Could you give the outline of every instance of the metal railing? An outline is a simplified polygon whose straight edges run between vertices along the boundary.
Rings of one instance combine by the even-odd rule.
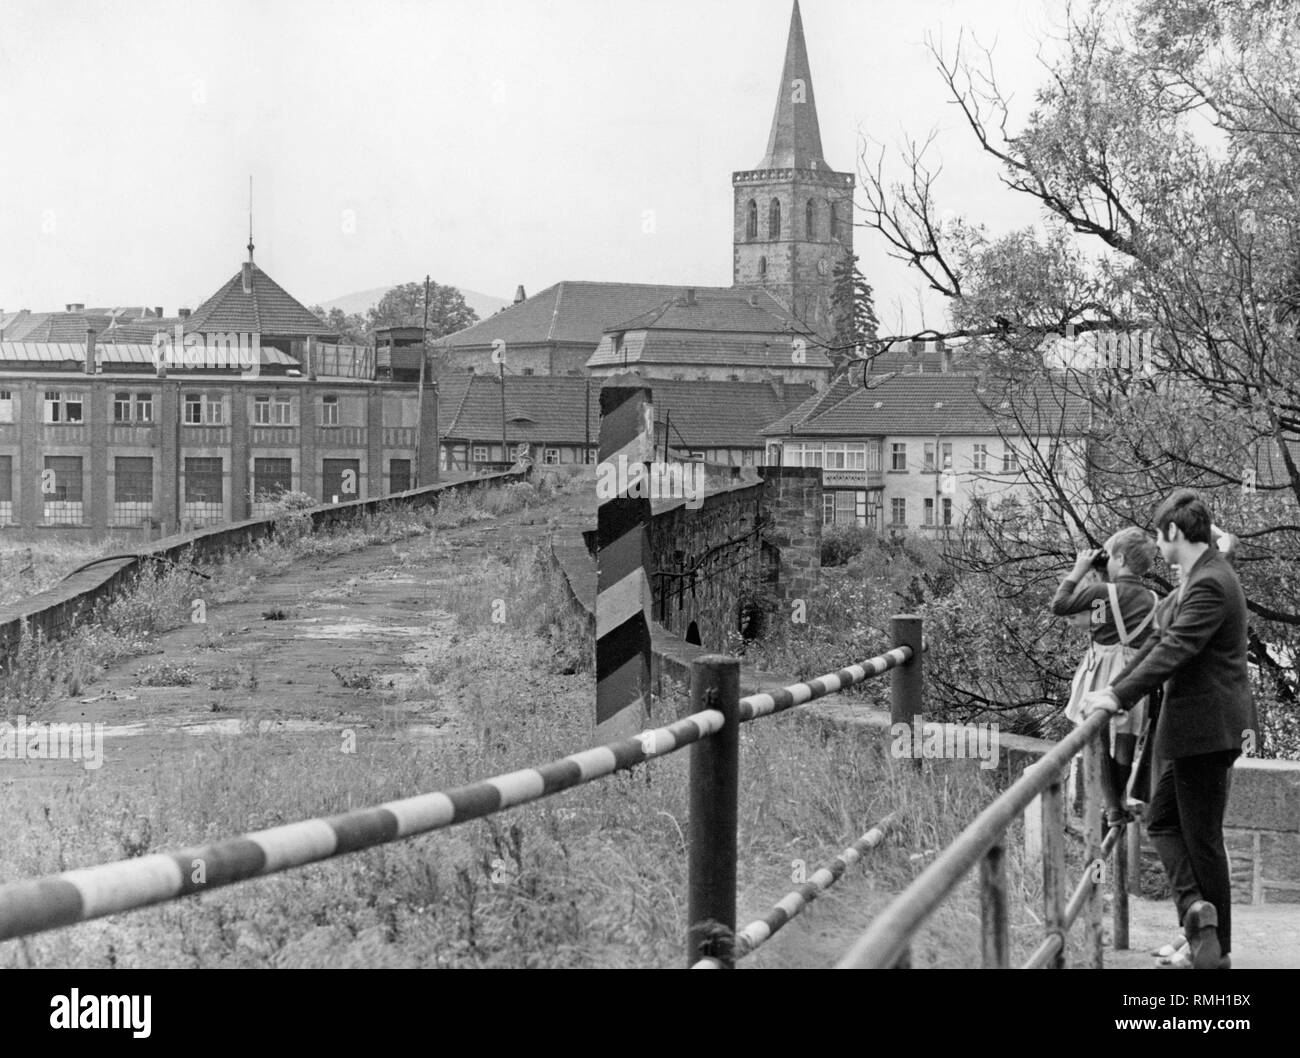
[[[817,679],[741,698],[738,659],[708,655],[692,662],[689,715],[673,723],[543,764],[457,787],[344,813],[285,825],[210,844],[0,885],[0,941],[164,902],[449,827],[548,797],[691,746],[687,950],[688,967],[727,967],[756,950],[882,842],[897,820],[887,815],[780,901],[763,917],[736,931],[736,899],[740,724],[780,713],[891,672],[891,718],[896,724],[920,715],[923,649],[920,618],[900,614],[890,623],[895,648]],[[972,867],[980,866],[983,964],[1000,967],[1009,965],[1005,832],[1035,798],[1042,798],[1045,938],[1025,966],[1064,966],[1065,933],[1084,910],[1093,965],[1101,966],[1101,882],[1106,855],[1116,852],[1115,946],[1128,947],[1123,827],[1101,837],[1099,732],[1106,719],[1095,715],[1066,737],[997,799],[883,912],[839,964],[840,968],[909,966],[911,937]],[[1085,746],[1087,870],[1069,898],[1065,900],[1063,768]]]
[[[911,942],[916,932],[973,868],[979,867],[982,966],[1006,969],[1010,964],[1009,923],[1006,866],[1006,830],[1037,799],[1041,805],[1044,938],[1021,968],[1065,968],[1065,937],[1081,912],[1085,912],[1085,947],[1089,966],[1100,969],[1103,964],[1102,885],[1106,876],[1106,859],[1114,852],[1113,943],[1116,950],[1128,949],[1128,845],[1124,842],[1125,824],[1112,825],[1103,841],[1101,788],[1104,747],[1099,736],[1110,715],[1098,712],[1084,721],[988,806],[879,916],[839,962],[837,968],[906,968],[911,966]],[[1085,870],[1066,901],[1064,772],[1081,749],[1083,754]]]
[[[726,924],[728,939],[734,930],[739,724],[784,711],[848,687],[891,669],[900,674],[920,652],[907,644],[817,679],[740,699],[738,660],[708,656],[693,663],[691,697],[693,713],[673,723],[543,764],[461,786],[332,816],[293,823],[171,853],[161,853],[0,885],[0,941],[169,901],[452,826],[547,797],[693,745],[691,771],[690,926],[687,938],[691,964],[707,953],[703,940],[715,921]],[[880,839],[873,830],[845,853],[859,856]],[[919,644],[919,619],[904,618],[908,636]],[[815,874],[814,886],[820,891],[833,883]],[[731,834],[729,849],[719,838]]]

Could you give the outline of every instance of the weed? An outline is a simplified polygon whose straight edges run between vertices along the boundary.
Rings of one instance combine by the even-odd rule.
[[[163,687],[188,686],[193,685],[197,674],[191,669],[183,665],[167,662],[154,665],[147,666],[138,672],[139,683],[144,686]]]

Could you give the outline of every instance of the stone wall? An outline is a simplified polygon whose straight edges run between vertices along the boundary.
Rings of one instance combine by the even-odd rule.
[[[819,469],[764,467],[738,473],[739,468],[706,468],[707,494],[701,506],[692,509],[685,501],[655,505],[651,525],[651,584],[654,600],[653,618],[670,634],[695,641],[712,650],[726,649],[729,635],[752,623],[750,605],[787,608],[795,598],[808,598],[815,589],[820,562],[821,500]]]

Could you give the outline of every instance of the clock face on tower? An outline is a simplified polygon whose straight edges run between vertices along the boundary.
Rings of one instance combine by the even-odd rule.
[[[825,276],[828,271],[828,262],[823,258],[817,262],[817,270],[820,275]]]

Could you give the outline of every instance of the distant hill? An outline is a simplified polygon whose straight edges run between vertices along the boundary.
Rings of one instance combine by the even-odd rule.
[[[349,314],[365,314],[368,309],[375,306],[392,287],[401,284],[392,285],[349,294],[321,303],[321,307],[328,310],[336,307]],[[458,287],[467,304],[476,312],[480,319],[486,319],[500,309],[510,304],[509,300]]]

